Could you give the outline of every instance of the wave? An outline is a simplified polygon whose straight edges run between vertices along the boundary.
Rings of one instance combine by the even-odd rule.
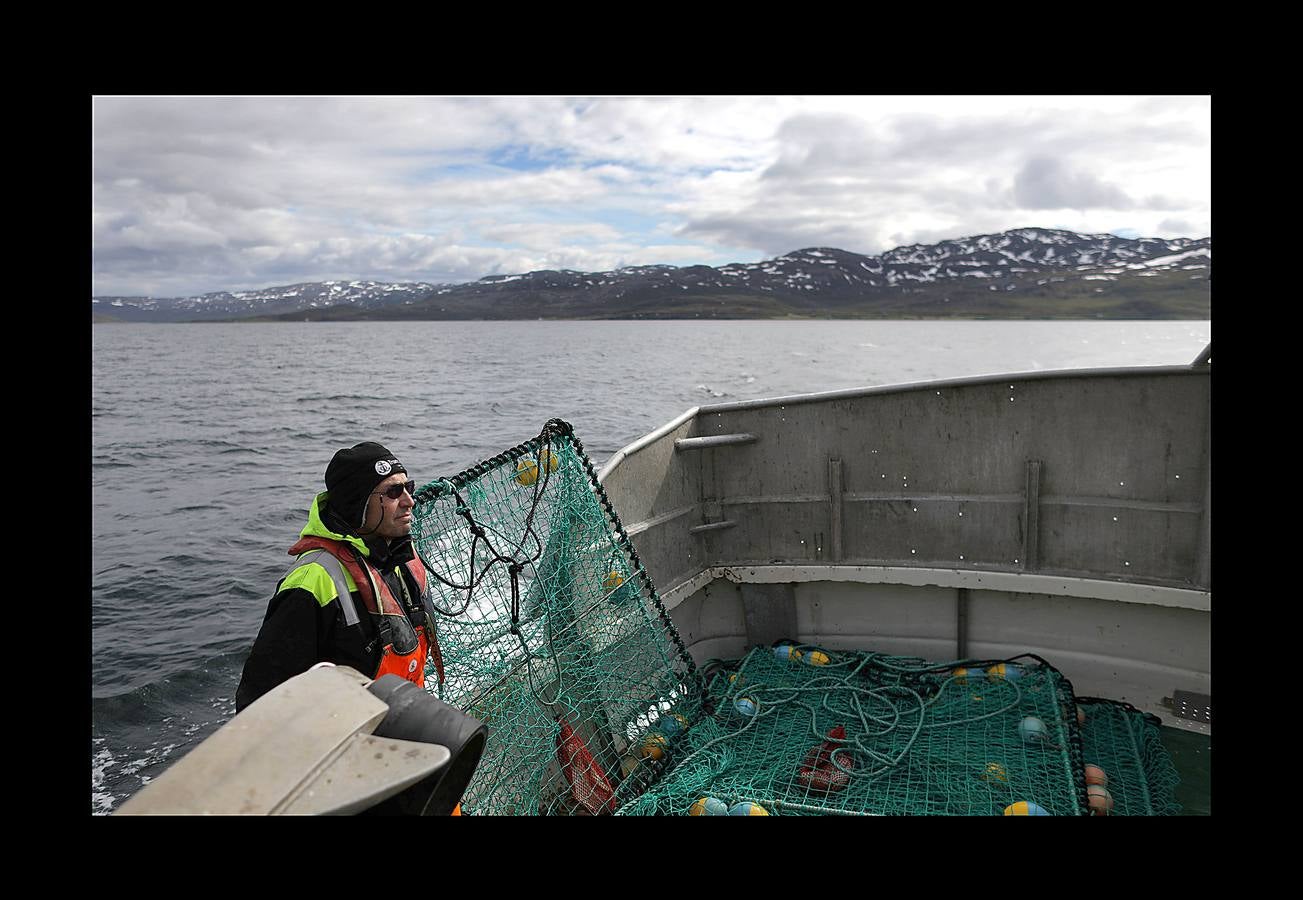
[[[161,557],[160,562],[163,566],[173,566],[177,567],[207,565],[211,561],[204,557],[185,553],[177,553],[175,554],[169,554]]]
[[[305,404],[314,403],[358,403],[367,404],[379,402],[389,399],[387,396],[344,394],[335,395],[305,395],[298,401]]]
[[[234,692],[245,652],[232,650],[198,664],[193,668],[113,696],[92,699],[92,813],[98,815],[110,814],[142,787],[234,716]]]
[[[117,679],[96,685],[92,693],[93,718],[97,721],[103,719],[132,725],[145,711],[156,712],[160,710],[174,712],[189,708],[201,694],[214,693],[219,699],[229,694],[233,705],[233,693],[252,642],[250,638],[232,637],[216,642],[209,652],[198,658],[191,652],[178,652],[167,666],[148,674],[121,671]]]

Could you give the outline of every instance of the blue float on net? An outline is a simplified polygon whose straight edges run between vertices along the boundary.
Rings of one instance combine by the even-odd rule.
[[[1043,742],[1048,740],[1048,732],[1045,723],[1039,718],[1032,716],[1027,716],[1022,719],[1018,727],[1019,734],[1023,741],[1028,743],[1037,742]]]
[[[656,727],[667,737],[672,738],[687,729],[688,724],[687,719],[681,715],[677,714],[664,714],[656,721]]]
[[[751,698],[743,697],[735,701],[734,705],[737,711],[745,717],[750,718],[757,714],[757,705]]]
[[[729,807],[722,801],[713,797],[702,797],[692,804],[689,811],[689,816],[717,816],[728,815]]]
[[[793,646],[784,644],[774,647],[774,653],[777,658],[785,660],[800,660],[803,654]]]

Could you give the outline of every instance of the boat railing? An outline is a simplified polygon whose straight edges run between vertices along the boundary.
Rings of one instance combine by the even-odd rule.
[[[1048,371],[855,389],[699,406],[615,454],[599,476],[651,576],[662,591],[698,585],[729,569],[785,567],[802,578],[915,579],[924,573],[957,586],[1000,583],[1003,589],[1080,593],[1108,598],[1207,608],[1210,589],[1209,365],[1188,366]]]

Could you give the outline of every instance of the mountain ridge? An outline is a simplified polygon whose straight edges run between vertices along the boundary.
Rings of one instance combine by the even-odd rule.
[[[336,281],[278,286],[257,291],[219,292],[184,298],[92,297],[93,321],[244,321],[595,318],[948,317],[1069,318],[1210,318],[1211,238],[1124,238],[1109,234],[1082,234],[1057,229],[1021,228],[992,234],[902,246],[872,257],[832,247],[806,247],[761,262],[706,266],[640,265],[592,273],[565,269],[489,275],[465,283]]]

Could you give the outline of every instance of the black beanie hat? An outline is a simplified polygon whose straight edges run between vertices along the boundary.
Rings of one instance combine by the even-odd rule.
[[[361,442],[350,448],[337,450],[328,466],[325,475],[325,483],[328,493],[327,506],[348,525],[350,532],[362,527],[367,499],[377,484],[395,473],[407,474],[407,470],[391,452],[377,442]]]

